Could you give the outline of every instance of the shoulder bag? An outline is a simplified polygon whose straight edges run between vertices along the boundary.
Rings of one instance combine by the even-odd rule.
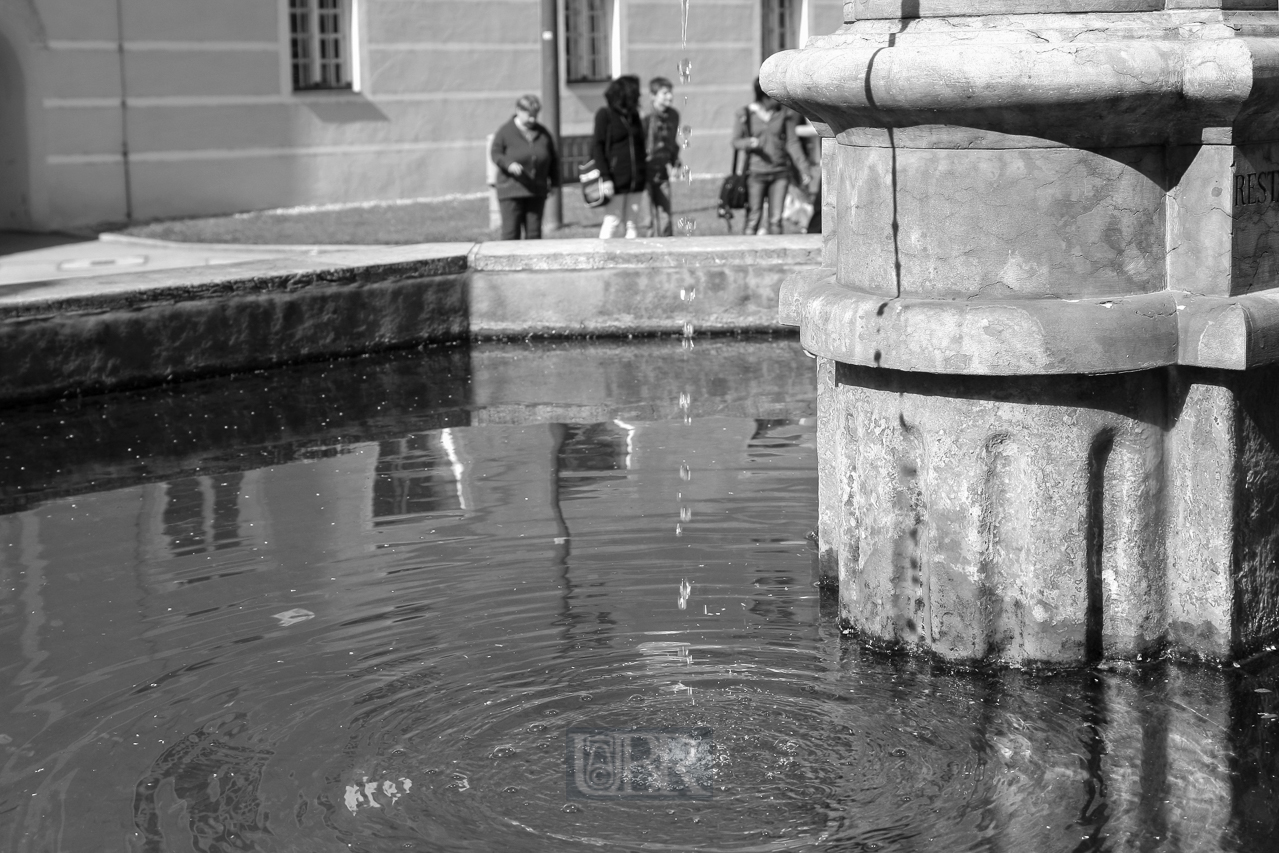
[[[579,179],[585,204],[589,208],[596,208],[604,206],[608,200],[605,195],[603,189],[604,180],[600,169],[593,158],[579,164]],[[611,133],[607,133],[605,142],[606,158],[611,157]]]
[[[733,210],[744,209],[748,203],[747,175],[748,170],[745,164],[741,173],[737,171],[739,152],[735,147],[730,172],[721,185],[717,210],[718,216],[724,219],[730,230],[733,217]],[[749,136],[751,128],[749,107],[744,112],[744,122]],[[748,164],[750,158],[745,158]]]

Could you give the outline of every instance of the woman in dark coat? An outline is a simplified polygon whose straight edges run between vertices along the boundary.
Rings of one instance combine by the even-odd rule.
[[[525,239],[540,239],[542,217],[546,199],[551,189],[560,184],[559,159],[550,133],[536,121],[541,104],[535,95],[524,95],[516,103],[516,113],[493,137],[490,156],[497,169],[496,189],[502,221],[501,240],[520,240],[522,230]]]
[[[607,106],[600,108],[595,115],[592,156],[601,171],[604,193],[608,199],[599,238],[619,237],[619,230],[628,238],[637,237],[640,207],[646,188],[646,152],[643,125],[639,115],[640,95],[640,80],[635,75],[624,75],[612,81],[604,93]]]

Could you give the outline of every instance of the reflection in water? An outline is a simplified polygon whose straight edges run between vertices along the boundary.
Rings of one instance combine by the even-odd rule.
[[[239,500],[242,474],[235,472],[211,477],[188,477],[172,480],[165,484],[166,504],[163,513],[164,534],[169,538],[169,547],[174,556],[179,556],[236,547],[242,544],[239,533]]]
[[[161,827],[165,783],[171,783],[173,796],[182,803],[193,849],[205,853],[224,853],[255,849],[253,838],[269,832],[259,792],[265,767],[272,755],[272,751],[231,743],[248,727],[242,715],[232,714],[205,726],[181,739],[158,757],[148,774],[138,782],[133,802],[134,824],[143,839],[141,849],[147,853],[159,853],[167,849]]]
[[[378,525],[405,523],[421,516],[462,510],[461,466],[452,447],[452,431],[447,429],[436,432],[415,434],[406,438],[379,442],[379,451],[373,490],[372,515]]]
[[[811,365],[793,344],[699,342],[696,374],[686,374],[677,346],[477,351],[455,394],[385,412],[331,398],[332,411],[357,411],[353,422],[284,417],[262,402],[250,446],[216,442],[204,453],[125,460],[109,447],[98,460],[79,445],[43,462],[57,488],[27,478],[1,492],[16,512],[0,516],[0,850],[97,850],[127,826],[137,851],[662,850],[1259,851],[1273,844],[1279,750],[1279,662],[1266,657],[1227,672],[1163,662],[1125,671],[962,673],[870,651],[838,629],[835,598],[820,591],[808,533],[817,515]],[[673,803],[565,801],[565,728],[712,728],[715,799]],[[353,363],[362,382],[329,375],[323,387],[362,396],[364,380],[407,402],[396,382],[420,383],[420,373],[396,359]],[[64,425],[68,436],[100,435],[102,411]],[[199,410],[193,401],[146,399],[143,408]],[[204,386],[216,408],[240,392]],[[110,419],[131,423],[121,398],[112,398]],[[18,418],[0,427],[11,435],[33,431]],[[677,497],[683,536],[671,529]]]
[[[628,432],[615,422],[591,424],[562,424],[565,434],[558,450],[556,460],[562,499],[574,500],[573,490],[589,492],[600,480],[617,481],[626,479],[626,475],[612,472],[626,472],[629,440]]]
[[[557,548],[554,565],[560,567],[563,596],[559,624],[563,629],[563,648],[566,653],[589,646],[609,647],[611,628],[617,624],[610,611],[598,607],[599,600],[607,598],[597,591],[605,584],[597,579],[575,584],[571,569],[571,546],[573,534],[565,516],[562,501],[590,500],[597,490],[610,484],[625,481],[633,432],[611,422],[590,424],[555,424],[551,426],[555,442],[550,499],[558,527]]]
[[[1230,793],[1233,804],[1231,833],[1239,838],[1242,849],[1263,849],[1279,835],[1279,811],[1274,806],[1279,800],[1279,727],[1275,722],[1279,711],[1279,666],[1272,662],[1266,667],[1250,674],[1235,691],[1230,710]]]

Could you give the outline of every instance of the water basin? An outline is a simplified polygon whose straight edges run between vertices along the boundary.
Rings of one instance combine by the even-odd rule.
[[[1273,844],[1279,671],[1267,655],[1228,671],[1162,661],[1118,671],[964,673],[866,648],[839,629],[835,597],[820,588],[811,539],[817,511],[814,369],[794,340],[487,345],[363,359],[5,411],[0,426],[0,849],[174,851],[749,850],[916,851],[1269,850]],[[566,778],[568,728],[710,730],[711,797],[579,798]]]

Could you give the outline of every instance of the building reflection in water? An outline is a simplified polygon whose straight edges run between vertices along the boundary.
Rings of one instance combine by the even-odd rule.
[[[172,556],[183,556],[236,547],[243,544],[239,526],[239,500],[243,473],[234,472],[223,475],[180,478],[164,483],[165,503],[163,514],[163,530]]]
[[[601,422],[590,424],[554,424],[550,426],[553,444],[550,478],[550,501],[557,529],[554,541],[556,546],[553,563],[559,570],[561,590],[561,608],[556,624],[562,628],[562,655],[587,646],[609,647],[616,622],[610,605],[606,578],[598,577],[576,583],[570,572],[573,533],[565,517],[563,503],[597,496],[602,485],[624,481],[629,477],[630,453],[634,429],[614,422]]]
[[[217,552],[274,547],[271,524],[288,516],[297,553],[309,556],[328,548],[372,551],[384,529],[428,522],[444,536],[451,521],[471,516],[524,531],[531,570],[553,590],[541,611],[514,617],[556,625],[561,656],[601,647],[637,654],[679,678],[694,651],[686,642],[654,640],[637,651],[617,638],[688,630],[689,618],[706,613],[697,598],[686,615],[675,608],[675,583],[687,570],[671,522],[680,503],[695,507],[685,537],[697,536],[699,519],[711,516],[718,496],[749,487],[767,496],[771,462],[808,439],[792,420],[699,417],[692,426],[632,418],[444,428],[351,445],[322,465],[305,462],[223,474],[194,473],[126,490],[136,502],[115,501],[116,513],[87,521],[69,502],[55,502],[0,519],[9,526],[8,575],[35,627],[23,632],[23,655],[46,669],[83,655],[83,639],[47,630],[44,600],[71,601],[73,573],[87,542],[135,519],[144,557],[136,600],[129,603],[145,613],[149,596],[185,606],[197,600],[175,596],[173,588],[209,576],[204,561]],[[972,701],[957,712],[982,741],[971,767],[940,768],[938,790],[968,773],[999,774],[1005,786],[986,786],[971,804],[976,831],[1009,832],[1020,838],[1049,837],[1047,829],[1028,825],[1016,806],[1031,788],[1053,804],[1053,829],[1077,831],[1081,850],[1118,849],[1123,839],[1164,838],[1154,849],[1219,850],[1228,837],[1237,848],[1266,849],[1279,822],[1274,807],[1279,747],[1274,671],[1242,674],[1161,666],[1133,674],[1088,673],[1037,678],[1021,672],[990,675],[973,688]],[[244,837],[268,832],[258,790],[271,750],[244,745],[244,720],[227,716],[159,752],[137,785],[133,815],[151,849],[161,849],[161,797],[182,799],[197,849],[246,849]],[[750,540],[749,532],[767,525],[765,500],[745,506],[730,523],[745,531],[754,557],[720,569],[719,579],[695,577],[694,595],[741,570],[748,612],[755,619],[804,629],[822,622],[812,580],[768,565],[769,548],[794,550],[795,542]],[[410,657],[394,657],[378,665],[386,680],[358,695],[358,724],[373,726],[399,702],[432,689],[437,674]],[[1041,729],[1019,711],[1017,697],[1031,695],[1075,709],[1073,730]],[[633,532],[626,544],[646,543],[642,553],[610,553],[592,535],[618,517],[653,519],[651,529]],[[977,677],[929,673],[902,683],[900,704],[907,709],[927,690],[953,689]],[[614,579],[642,564],[665,585],[659,596]],[[852,836],[859,829],[854,804],[835,823]],[[418,618],[400,605],[375,615],[382,621]],[[854,693],[845,716],[849,727],[865,724]],[[301,558],[287,569],[300,581],[310,569]],[[849,678],[861,678],[860,661],[844,661]],[[686,457],[695,475],[685,483],[677,472]],[[333,620],[338,629],[359,629],[362,620]],[[236,578],[246,596],[257,593],[253,580]],[[338,605],[358,610],[358,590]],[[113,629],[103,620],[86,626],[101,634]],[[140,645],[121,657],[155,655]],[[45,672],[32,662],[32,678]]]
[[[754,568],[755,577],[752,582],[757,592],[749,608],[750,613],[773,624],[816,628],[817,622],[811,609],[801,616],[804,598],[814,599],[814,592],[809,578],[799,578],[793,574],[779,573],[767,564]],[[754,419],[754,433],[750,437],[745,450],[749,463],[747,472],[761,470],[752,463],[765,462],[797,447],[805,440],[805,433],[794,420],[786,419]],[[765,554],[769,545],[779,546],[783,543],[765,543],[756,541]]]
[[[378,442],[378,453],[372,491],[372,516],[375,526],[412,522],[424,516],[459,512],[468,509],[464,491],[465,467],[458,457],[453,429],[444,429]]]

